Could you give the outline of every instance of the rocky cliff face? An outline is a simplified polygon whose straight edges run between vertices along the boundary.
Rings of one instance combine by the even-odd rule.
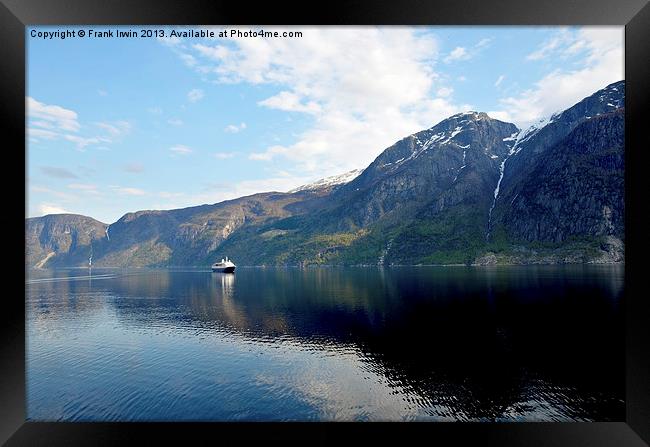
[[[594,259],[622,261],[624,243],[624,101],[625,83],[621,81],[608,86],[561,113],[556,114],[542,126],[535,127],[520,134],[512,156],[508,159],[503,180],[492,218],[491,242],[512,246],[545,248],[547,252],[557,249],[564,252],[566,262],[576,262],[571,256],[580,251],[579,262]],[[572,254],[566,247],[576,247]]]
[[[624,109],[625,84],[623,80],[609,85],[564,111],[559,112],[521,132],[516,138],[514,154],[508,160],[500,191],[500,195],[504,200],[511,196],[517,185],[531,176],[543,153],[554,147],[563,139],[577,126],[587,120],[619,110]],[[585,141],[586,145],[591,141]]]
[[[620,262],[624,255],[624,81],[610,85],[572,107],[523,131],[478,111],[454,115],[431,128],[406,137],[382,152],[361,174],[326,180],[286,193],[264,193],[225,202],[177,210],[131,212],[109,226],[82,216],[48,216],[26,220],[28,265],[42,267],[85,264],[91,238],[94,254],[93,265],[129,266],[205,265],[226,254],[242,265],[365,264],[591,262]],[[75,242],[64,237],[66,225],[74,227]]]
[[[497,211],[499,222],[512,242],[531,242],[535,241],[560,243],[572,237],[589,236],[614,236],[623,239],[624,231],[624,114],[621,108],[613,112],[604,114],[582,121],[564,138],[540,155],[529,176],[514,185],[500,201]]]
[[[25,227],[26,253],[26,263],[28,267],[36,268],[59,265],[62,258],[66,261],[61,265],[88,265],[89,258],[92,254],[91,247],[91,242],[95,244],[104,237],[107,225],[89,217],[71,214],[60,214],[58,215],[49,215],[34,219],[27,219]]]

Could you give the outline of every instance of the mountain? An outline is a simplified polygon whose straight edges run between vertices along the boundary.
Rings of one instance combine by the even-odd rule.
[[[503,179],[499,196],[495,203],[493,228],[494,238],[506,243],[550,248],[571,247],[571,243],[590,247],[593,253],[582,253],[577,260],[587,261],[602,256],[615,261],[623,261],[624,231],[624,80],[608,86],[563,112],[555,115],[544,126],[527,133],[516,145],[513,155],[506,162],[507,168]],[[579,253],[574,250],[565,257],[568,262]],[[595,254],[600,249],[605,249],[605,253]]]
[[[93,266],[157,266],[204,265],[227,254],[241,265],[391,264],[622,262],[624,245],[624,81],[610,85],[573,106],[523,130],[478,111],[453,115],[432,127],[409,136],[386,148],[367,168],[327,178],[285,193],[262,193],[214,204],[176,210],[129,213],[110,226],[82,216],[62,215],[26,219],[27,264],[31,267],[85,266],[92,247]]]
[[[27,262],[29,266],[38,268],[46,266],[50,267],[55,265],[55,259],[63,258],[67,260],[66,265],[78,265],[86,263],[91,255],[91,241],[96,242],[105,237],[107,225],[89,217],[72,214],[60,214],[45,216],[26,220],[25,231]]]
[[[62,245],[59,240],[67,241],[63,235],[66,223],[76,224],[74,234],[84,235],[94,230],[92,249],[94,266],[106,267],[117,266],[141,267],[148,266],[177,266],[207,263],[218,246],[241,227],[247,225],[259,225],[267,219],[276,219],[296,213],[308,212],[310,202],[320,197],[318,192],[307,191],[293,194],[279,193],[262,193],[214,204],[167,211],[149,210],[126,214],[115,223],[107,225],[82,216],[64,215],[54,215],[26,219],[27,249],[26,263],[31,267],[39,266],[58,267],[87,265],[90,252],[90,238],[83,239],[82,243]],[[55,219],[58,224],[52,229],[48,223]],[[45,255],[50,257],[44,262]]]

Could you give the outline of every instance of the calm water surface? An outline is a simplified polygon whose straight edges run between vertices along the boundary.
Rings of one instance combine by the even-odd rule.
[[[30,271],[26,294],[27,336],[27,408],[29,420],[101,421],[232,420],[338,420],[541,421],[624,420],[624,336],[622,318],[623,266],[527,266],[519,267],[447,267],[270,269],[240,268],[234,276],[199,270],[91,270]]]

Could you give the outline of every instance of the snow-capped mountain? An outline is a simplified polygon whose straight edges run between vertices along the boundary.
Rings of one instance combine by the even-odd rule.
[[[624,208],[622,175],[624,163],[624,104],[625,82],[620,81],[609,85],[564,111],[553,114],[551,118],[536,124],[522,133],[512,157],[507,160],[499,194],[495,201],[494,226],[506,228],[512,237],[530,241],[539,239],[558,242],[577,235],[609,234],[616,228],[615,234],[623,235],[623,212]],[[583,152],[588,148],[592,151],[588,156]]]

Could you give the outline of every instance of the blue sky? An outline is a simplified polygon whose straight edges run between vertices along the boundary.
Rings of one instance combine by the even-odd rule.
[[[168,209],[211,203],[264,191],[285,191],[320,178],[367,166],[382,150],[407,135],[432,126],[452,114],[469,110],[485,111],[492,117],[512,122],[522,128],[543,117],[567,107],[608,84],[623,79],[623,27],[242,27],[242,30],[301,31],[302,37],[169,38],[170,31],[192,29],[187,27],[148,27],[165,30],[164,38],[32,38],[32,31],[82,30],[114,30],[118,27],[39,27],[27,29],[27,90],[28,216],[67,212],[87,215],[109,224],[127,212],[148,209]],[[211,31],[231,31],[232,27],[214,26]]]

